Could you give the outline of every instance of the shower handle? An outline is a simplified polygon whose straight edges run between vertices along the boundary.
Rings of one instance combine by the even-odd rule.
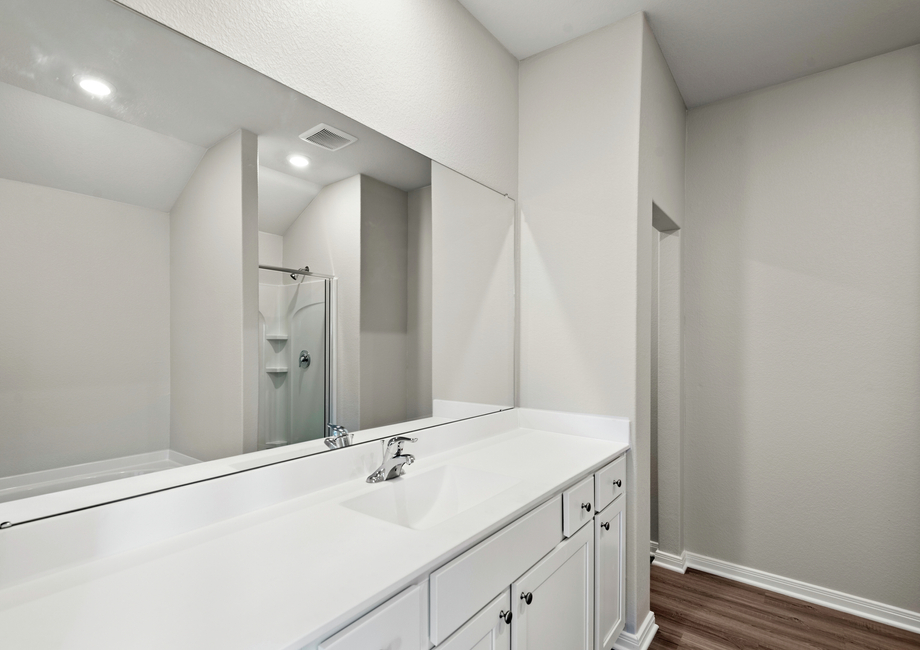
[[[299,367],[304,369],[309,367],[311,363],[311,358],[309,353],[305,350],[302,350],[299,356]]]

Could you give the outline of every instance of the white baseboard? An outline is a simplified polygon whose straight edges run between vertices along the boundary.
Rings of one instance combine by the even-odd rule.
[[[683,552],[679,556],[664,552],[659,549],[656,553],[653,565],[683,574],[685,573],[688,565],[687,553]]]
[[[652,541],[650,543],[650,555],[654,557],[658,551],[658,542]]]
[[[659,628],[655,621],[655,617],[653,612],[649,612],[647,616],[635,634],[631,634],[625,631],[620,634],[613,646],[614,650],[647,650]]]
[[[747,584],[793,597],[819,605],[865,618],[881,623],[920,634],[920,613],[903,609],[808,583],[692,553],[685,552],[685,566]],[[662,556],[660,551],[655,562]]]

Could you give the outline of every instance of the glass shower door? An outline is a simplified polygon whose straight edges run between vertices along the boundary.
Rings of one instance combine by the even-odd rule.
[[[283,284],[260,283],[260,336],[261,340],[259,414],[259,450],[323,438],[329,420],[331,399],[329,370],[331,354],[329,347],[332,281],[300,275],[296,281]]]

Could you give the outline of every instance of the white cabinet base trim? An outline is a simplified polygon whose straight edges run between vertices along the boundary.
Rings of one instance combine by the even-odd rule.
[[[685,573],[688,565],[687,554],[685,551],[679,556],[664,552],[659,549],[654,554],[655,558],[653,564],[660,567],[683,574]]]
[[[779,593],[833,609],[869,619],[881,623],[920,634],[920,612],[915,612],[826,588],[758,570],[687,552],[686,563],[688,567]]]
[[[655,617],[653,612],[649,612],[642,624],[635,634],[631,634],[625,631],[621,633],[614,645],[614,650],[647,650],[659,628],[655,621]]]

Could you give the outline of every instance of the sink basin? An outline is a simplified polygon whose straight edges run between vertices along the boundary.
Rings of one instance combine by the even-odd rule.
[[[341,505],[354,511],[411,529],[424,530],[437,525],[497,495],[518,483],[518,479],[498,474],[457,466],[448,465],[422,473],[402,477],[383,483],[370,492],[341,503]]]

